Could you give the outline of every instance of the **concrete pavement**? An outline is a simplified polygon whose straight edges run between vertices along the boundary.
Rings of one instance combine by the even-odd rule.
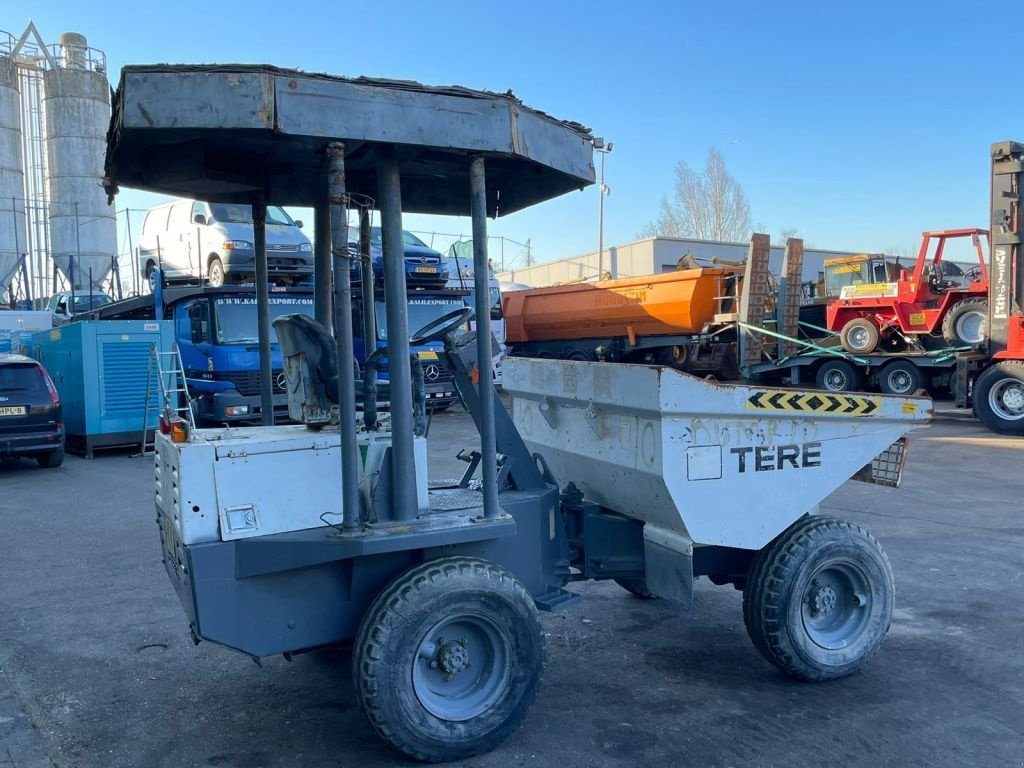
[[[830,497],[822,510],[868,526],[889,552],[897,578],[897,615],[883,649],[861,673],[840,682],[812,685],[788,681],[755,652],[743,628],[738,591],[700,582],[692,611],[679,613],[666,601],[638,601],[611,583],[573,585],[585,598],[581,607],[543,618],[550,652],[544,687],[524,726],[499,750],[464,764],[475,766],[795,766],[1012,766],[1024,764],[1024,472],[1024,440],[999,438],[968,422],[943,420],[913,437],[903,488],[895,491],[851,482]],[[180,766],[393,766],[407,763],[380,743],[354,703],[347,653],[336,651],[265,660],[264,665],[208,643],[192,646],[183,613],[161,566],[148,460],[110,454],[90,461],[70,457],[60,470],[41,470],[27,462],[0,468],[0,768],[50,765],[89,768]],[[432,476],[456,476],[464,465],[451,459],[459,447],[471,446],[475,436],[464,413],[438,415],[431,430]]]

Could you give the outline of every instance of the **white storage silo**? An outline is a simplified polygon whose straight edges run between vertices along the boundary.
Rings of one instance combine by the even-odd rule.
[[[24,194],[24,173],[21,134],[21,113],[17,70],[12,55],[15,40],[11,34],[0,31],[0,296],[7,289],[19,266],[21,257],[27,251],[26,240]]]
[[[117,248],[115,211],[108,205],[102,183],[106,137],[110,116],[110,99],[104,55],[88,47],[86,37],[76,33],[66,33],[61,36],[52,67],[43,73],[45,126],[47,152],[50,252],[56,266],[78,288],[87,287],[91,275],[93,286],[98,286],[110,273]]]

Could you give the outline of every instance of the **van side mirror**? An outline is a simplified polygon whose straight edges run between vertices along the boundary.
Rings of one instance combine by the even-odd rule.
[[[193,218],[193,223],[200,225],[207,225],[207,220],[205,214],[196,214]]]
[[[296,227],[300,229],[304,228],[303,227],[303,223],[302,220],[295,220],[294,222]]]

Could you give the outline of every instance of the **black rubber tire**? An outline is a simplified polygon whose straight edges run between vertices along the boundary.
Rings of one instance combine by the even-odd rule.
[[[967,299],[959,301],[948,310],[943,320],[941,327],[943,339],[952,346],[973,346],[985,340],[972,340],[962,339],[957,331],[957,324],[964,315],[975,313],[980,313],[984,318],[984,330],[983,335],[987,336],[988,303],[986,299],[979,298],[975,299]]]
[[[880,342],[880,332],[875,323],[866,318],[854,318],[846,323],[840,332],[840,340],[843,347],[846,351],[855,354],[869,354],[877,348]],[[850,334],[856,330],[863,330],[868,336],[867,341],[860,347],[853,346],[850,341]]]
[[[826,360],[818,369],[816,373],[816,381],[817,387],[826,391],[841,392],[857,391],[862,387],[863,379],[862,372],[845,359]],[[846,382],[839,385],[840,377]]]
[[[224,286],[227,281],[227,279],[222,262],[219,257],[214,256],[209,261],[207,275],[207,281],[210,287],[218,288]]]
[[[975,380],[972,393],[973,410],[976,416],[983,425],[994,433],[1011,436],[1024,436],[1024,418],[1014,419],[1006,418],[995,409],[989,399],[994,387],[1010,385],[1024,388],[1024,362],[1007,360],[995,363],[984,370]]]
[[[56,468],[62,465],[65,455],[65,449],[62,444],[59,448],[44,454],[39,455],[35,458],[40,467],[45,468]]]
[[[912,395],[915,391],[924,387],[925,379],[920,369],[911,362],[904,360],[896,360],[885,365],[877,376],[879,388],[883,394],[906,396]]]
[[[644,578],[615,578],[614,582],[637,598],[647,600],[660,599],[659,596],[649,591]]]
[[[542,629],[535,604],[521,583],[507,569],[478,558],[453,557],[430,561],[399,575],[375,600],[361,623],[353,654],[353,673],[357,699],[371,724],[380,737],[397,750],[417,760],[436,762],[464,759],[490,751],[503,742],[521,724],[538,693],[543,676],[545,653]],[[415,664],[428,663],[417,654],[420,646],[440,620],[461,616],[482,616],[503,630],[511,671],[500,698],[481,713],[465,720],[445,720],[432,713],[419,698],[413,681]]]
[[[803,681],[824,681],[848,676],[864,665],[877,651],[891,623],[895,591],[891,566],[885,553],[872,535],[855,524],[824,516],[807,516],[799,520],[762,550],[755,559],[744,591],[743,608],[744,623],[754,645],[762,655],[787,675]],[[804,596],[808,597],[812,581],[826,565],[854,564],[869,583],[871,601],[863,626],[844,647],[829,649],[815,642],[806,627],[803,616]]]

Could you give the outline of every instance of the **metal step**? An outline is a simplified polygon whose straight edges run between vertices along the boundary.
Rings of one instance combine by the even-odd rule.
[[[579,594],[563,589],[559,588],[533,599],[539,610],[551,612],[560,612],[572,607],[581,602],[582,598]]]

